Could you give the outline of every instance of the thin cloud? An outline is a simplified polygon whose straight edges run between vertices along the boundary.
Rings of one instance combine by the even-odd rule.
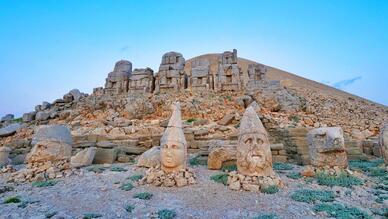
[[[338,89],[342,89],[356,82],[357,81],[362,79],[362,77],[360,76],[355,77],[350,79],[343,80],[332,84],[332,86]]]
[[[130,48],[130,46],[126,45],[127,46],[123,46],[120,50],[120,52],[125,52],[129,50]]]

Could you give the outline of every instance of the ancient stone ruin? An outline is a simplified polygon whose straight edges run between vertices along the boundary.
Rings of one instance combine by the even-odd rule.
[[[153,70],[150,68],[147,68],[143,69],[135,69],[129,77],[129,85],[128,87],[129,93],[152,93],[154,89],[155,83],[153,74]]]
[[[248,69],[248,73],[249,81],[248,79],[247,89],[253,89],[261,85],[259,84],[266,80],[266,75],[267,69],[264,65],[258,64],[249,64]]]
[[[116,63],[113,71],[109,73],[107,79],[106,77],[106,81],[104,91],[107,94],[113,95],[117,95],[125,93],[129,92],[128,91],[129,78],[132,72],[132,63],[128,61],[124,60],[121,60],[117,62]]]
[[[168,52],[162,56],[162,60],[157,74],[155,77],[155,92],[176,91],[182,90],[186,88],[185,83],[186,79],[184,71],[185,60],[182,54],[175,52]]]
[[[213,76],[210,71],[210,64],[208,60],[206,59],[197,59],[192,62],[191,75],[189,76],[188,83],[188,87],[192,89],[193,90],[209,90],[209,89],[213,90],[214,88],[214,80]]]
[[[238,59],[237,58],[237,50],[235,49],[234,48],[233,52],[227,51],[220,55],[218,63],[218,71],[216,76],[215,85],[215,90],[218,91],[237,91],[243,89],[242,73],[237,63]]]
[[[187,169],[187,143],[184,136],[182,123],[181,116],[181,112],[179,103],[173,103],[172,108],[172,114],[165,131],[160,141],[161,145],[160,154],[160,168],[150,168],[145,176],[142,181],[146,183],[151,184],[158,186],[176,186],[180,187],[195,183],[195,177],[194,173]]]
[[[228,183],[230,189],[237,190],[243,189],[245,190],[257,192],[262,188],[275,185],[280,187],[281,183],[280,178],[276,175],[272,167],[272,156],[267,132],[256,113],[253,107],[248,107],[243,116],[239,130],[239,133],[236,158],[237,160],[237,172],[234,171],[229,174]]]

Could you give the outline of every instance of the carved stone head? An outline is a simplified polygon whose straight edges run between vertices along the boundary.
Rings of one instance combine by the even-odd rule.
[[[344,168],[348,166],[347,157],[344,143],[343,132],[340,127],[324,127],[311,130],[307,135],[308,140],[310,157],[312,165],[317,167],[330,166],[338,166]]]
[[[178,171],[186,168],[187,143],[182,129],[181,112],[179,103],[173,103],[172,108],[173,112],[168,124],[167,128],[164,133],[161,139],[161,167],[164,171],[169,173]]]
[[[239,134],[237,150],[237,164],[238,172],[244,175],[253,176],[268,176],[273,175],[272,162],[272,156],[270,148],[270,144],[268,139],[268,135],[265,129],[255,111],[252,107],[248,107],[245,112],[242,119],[239,130]]]

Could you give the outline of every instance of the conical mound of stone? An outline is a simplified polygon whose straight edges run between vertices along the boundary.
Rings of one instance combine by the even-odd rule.
[[[181,116],[180,104],[177,102],[172,104],[172,113],[167,127],[161,139],[160,160],[161,162],[159,167],[151,168],[147,171],[146,176],[142,179],[141,183],[152,184],[156,186],[165,186],[167,187],[176,186],[180,187],[195,183],[195,174],[186,167],[187,155],[187,143],[184,135]]]
[[[253,107],[247,107],[240,124],[238,141],[236,158],[237,160],[237,173],[235,170],[229,174],[228,183],[229,188],[235,190],[239,190],[241,189],[249,191],[257,192],[269,186],[280,186],[281,184],[280,178],[274,173],[272,166],[272,156],[270,148],[270,144],[268,138],[268,134]]]

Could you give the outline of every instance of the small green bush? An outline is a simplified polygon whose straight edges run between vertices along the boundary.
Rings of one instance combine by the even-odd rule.
[[[341,173],[338,175],[337,176],[333,175],[329,175],[328,173],[320,172],[316,175],[317,181],[317,182],[319,185],[323,185],[332,187],[334,186],[351,187],[354,185],[362,185],[363,183],[364,182],[360,179],[354,176],[346,174],[347,173]]]
[[[300,120],[299,116],[296,115],[292,115],[288,117],[289,119],[290,120],[296,123],[298,123]]]
[[[293,168],[293,166],[292,165],[287,163],[275,162],[273,165],[273,169],[278,170],[292,170]]]
[[[330,202],[334,201],[334,193],[331,191],[318,190],[302,189],[303,190],[298,190],[294,192],[291,196],[291,200],[292,199],[299,202],[313,203],[317,201],[326,202]]]
[[[229,176],[228,174],[224,173],[219,173],[221,174],[217,174],[210,177],[210,179],[218,183],[223,183],[221,184],[227,185],[228,176]]]
[[[91,213],[86,213],[85,215],[84,213],[83,219],[86,219],[99,218],[103,216],[101,214]]]
[[[375,167],[377,168],[371,168],[369,171],[368,175],[372,177],[383,177],[387,175],[387,171],[383,168]]]
[[[335,204],[337,203],[332,204],[322,203],[323,204],[318,204],[314,206],[313,210],[317,212],[325,212],[331,217],[333,217],[339,219],[346,219],[353,218],[368,219],[372,217],[368,215],[368,214],[357,208],[344,206],[340,204]]]
[[[270,194],[274,194],[278,192],[279,190],[279,188],[275,185],[269,185],[271,186],[264,187],[259,190],[263,193]]]
[[[32,183],[32,186],[37,187],[48,187],[53,186],[57,184],[57,181],[53,180],[49,180],[45,181],[37,181]]]
[[[93,172],[97,173],[101,173],[105,171],[107,168],[99,165],[95,165],[97,166],[92,166],[87,168],[87,170]]]
[[[369,170],[376,167],[377,167],[383,164],[385,162],[381,159],[376,159],[374,160],[369,161],[365,160],[353,160],[349,161],[349,165],[350,169],[355,170],[361,170],[365,172],[371,171]]]
[[[141,199],[144,200],[150,200],[152,197],[154,195],[148,192],[140,192],[142,193],[138,193],[133,196],[135,198]]]
[[[189,118],[187,121],[187,123],[191,123],[195,121],[197,121],[197,119],[195,118]]]
[[[23,122],[23,118],[21,117],[17,118],[16,118],[12,120],[12,121],[16,123],[20,123]]]
[[[229,95],[227,95],[226,98],[227,100],[232,101],[232,97]]]
[[[132,175],[130,178],[130,180],[134,181],[138,181],[142,179],[143,177],[143,175],[139,174],[135,174],[137,175]]]
[[[134,187],[132,183],[128,182],[129,183],[125,183],[120,186],[121,189],[125,191],[129,191],[133,189]]]
[[[294,179],[298,179],[302,178],[302,175],[300,173],[296,172],[293,172],[286,175],[288,178]]]
[[[383,216],[384,218],[388,218],[388,208],[384,208],[380,209],[371,209],[372,212],[377,215]]]
[[[201,165],[206,166],[207,164],[207,160],[201,159],[200,160],[200,156],[195,156],[197,157],[194,157],[190,159],[189,160],[189,164],[192,166],[196,166]]]
[[[230,165],[226,165],[221,168],[222,171],[226,172],[237,171],[237,166],[236,164],[232,164]]]
[[[10,196],[12,197],[8,197],[2,202],[5,204],[16,203],[20,203],[21,201],[21,199],[17,196]]]
[[[260,215],[252,218],[255,219],[275,219],[279,218],[275,215],[277,214],[264,214]]]
[[[125,209],[128,213],[132,213],[135,208],[135,206],[130,204],[128,204],[124,207]]]
[[[175,211],[174,210],[166,209],[161,209],[163,210],[159,210],[158,213],[158,218],[161,219],[172,219],[176,217],[177,215]]]
[[[112,166],[110,169],[111,171],[116,172],[126,172],[127,170],[127,169],[117,166]]]

